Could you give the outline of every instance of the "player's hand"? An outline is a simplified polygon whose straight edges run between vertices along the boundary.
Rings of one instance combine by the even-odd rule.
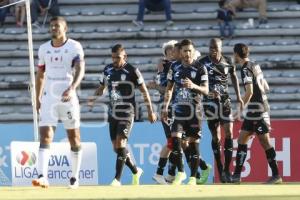
[[[156,82],[152,80],[153,81],[149,81],[146,86],[147,86],[148,89],[155,89],[156,87]]]
[[[184,88],[193,89],[194,87],[194,83],[188,78],[186,78],[182,80],[182,84]]]
[[[148,120],[151,122],[149,123],[154,123],[157,119],[157,117],[155,113],[154,112],[150,112],[149,114],[148,112]]]
[[[164,109],[161,111],[161,120],[165,122],[166,124],[168,121],[168,111]]]
[[[36,102],[36,110],[39,115],[39,113],[41,105],[41,103],[39,99],[37,99]]]
[[[67,102],[70,101],[72,96],[75,91],[72,87],[70,87],[63,92],[61,101],[63,102]]]
[[[240,98],[241,102],[238,100],[237,110],[233,115],[233,119],[236,121],[242,121],[242,115],[244,107],[244,104],[242,100]]]
[[[212,99],[216,99],[221,100],[221,97],[219,92],[215,91],[212,91],[208,93],[208,97]]]
[[[88,102],[89,111],[93,111],[92,110],[94,106],[95,100],[96,100],[94,96],[90,96],[92,97],[89,97]]]

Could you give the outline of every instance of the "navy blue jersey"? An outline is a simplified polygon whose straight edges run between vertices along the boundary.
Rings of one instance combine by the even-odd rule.
[[[167,76],[170,69],[171,68],[175,68],[178,64],[179,66],[180,62],[176,61],[163,60],[163,71],[157,73],[156,80],[156,84],[157,84],[163,87],[166,87],[168,82]],[[160,97],[160,101],[158,102],[163,102],[164,96],[164,94],[161,94]]]
[[[196,105],[200,103],[201,98],[198,92],[188,88],[183,88],[182,81],[183,79],[188,78],[196,85],[200,85],[205,82],[208,81],[207,72],[206,68],[199,66],[193,65],[189,66],[185,66],[182,64],[180,64],[170,68],[168,75],[168,81],[170,81],[174,83],[174,90],[173,94],[174,98],[173,105],[174,103],[175,114],[182,114],[191,113],[190,108],[194,109]]]
[[[248,105],[248,110],[253,110],[251,109],[260,110],[261,113],[269,111],[269,107],[264,87],[264,80],[263,73],[260,67],[257,63],[251,62],[247,62],[242,66],[241,71],[241,75],[242,81],[245,87],[248,83],[253,85],[253,94]]]
[[[198,59],[199,64],[207,69],[209,82],[209,92],[215,91],[215,92],[219,93],[221,97],[228,97],[228,83],[229,73],[232,74],[236,71],[236,67],[235,66],[232,62],[231,58],[223,56],[221,58],[220,62],[216,64],[216,63],[212,62],[209,56],[206,56],[199,60]],[[207,95],[206,97],[205,95],[204,100],[208,100],[208,99]]]
[[[107,86],[109,94],[110,104],[110,114],[113,109],[123,109],[129,112],[133,112],[132,108],[133,109],[135,105],[135,90],[134,92],[136,86],[141,86],[144,81],[142,76],[139,70],[127,62],[121,69],[114,68],[112,64],[107,65],[104,69],[102,79],[101,77],[100,84],[106,86]]]

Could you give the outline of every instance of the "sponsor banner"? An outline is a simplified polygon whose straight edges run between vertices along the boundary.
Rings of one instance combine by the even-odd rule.
[[[141,178],[141,184],[154,184],[152,177],[156,171],[160,150],[166,143],[166,138],[161,123],[159,122],[152,124],[148,122],[135,122],[128,142],[128,147],[133,156],[133,158],[137,165],[142,168],[144,172]],[[82,123],[81,128],[81,138],[82,142],[95,142],[97,146],[97,152],[96,156],[98,161],[98,184],[110,184],[115,175],[115,169],[116,155],[113,150],[109,135],[108,123],[98,123]],[[8,124],[0,126],[0,185],[11,185],[11,174],[13,173],[11,165],[10,148],[11,141],[25,141],[29,142],[33,141],[33,129],[31,124],[20,124],[16,125]],[[213,158],[211,148],[211,136],[208,130],[206,123],[203,123],[203,138],[200,145],[201,155],[207,163],[212,164]],[[66,133],[62,125],[58,125],[54,138],[54,142],[67,142]],[[132,175],[129,169],[125,166],[121,180],[123,184],[130,184]],[[185,162],[185,170],[188,176],[190,175],[190,171]],[[213,177],[213,172],[208,179],[211,184]],[[56,157],[54,163],[60,162],[60,157]],[[167,165],[163,174],[167,176]],[[91,160],[81,162],[84,164],[90,163]],[[62,155],[60,150],[57,155]],[[66,151],[64,155],[65,155],[69,152]],[[85,154],[82,159],[85,159]],[[25,149],[19,149],[22,151]]]
[[[37,166],[38,160],[39,142],[19,142],[13,141],[10,146],[11,152],[11,169],[12,185],[31,185],[32,180],[38,177]],[[70,179],[72,175],[72,169],[70,151],[70,146],[68,142],[61,142],[59,143],[55,142],[51,144],[50,156],[48,164],[48,180],[51,185],[68,185]],[[82,142],[82,162],[79,174],[80,185],[98,185],[97,149],[96,144],[89,142],[90,143]]]
[[[300,120],[272,120],[271,123],[272,130],[270,135],[271,143],[274,147],[276,152],[279,170],[279,174],[283,177],[283,181],[292,182],[300,182],[300,173],[299,169],[300,163],[300,157],[296,154],[299,150],[300,142]],[[248,148],[247,155],[242,172],[241,177],[243,182],[264,182],[269,179],[272,175],[270,167],[268,165],[265,152],[260,144],[258,139],[255,133],[248,143]],[[234,143],[233,162],[231,168],[232,171],[234,171],[236,153],[238,145],[237,140],[239,132],[241,126],[241,122],[237,122],[239,123],[234,123]],[[215,182],[219,182],[218,173],[215,167]]]

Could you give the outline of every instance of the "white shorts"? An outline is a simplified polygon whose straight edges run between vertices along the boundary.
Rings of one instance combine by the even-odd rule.
[[[79,102],[77,96],[72,98],[69,102],[62,102],[48,96],[47,97],[42,99],[39,118],[39,125],[40,127],[45,126],[57,126],[58,120],[60,120],[63,122],[65,129],[75,129],[80,127],[80,111]]]

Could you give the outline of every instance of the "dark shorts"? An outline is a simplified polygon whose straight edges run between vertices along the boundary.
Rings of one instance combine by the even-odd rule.
[[[241,130],[249,132],[254,132],[258,134],[264,134],[269,133],[271,129],[270,122],[270,118],[268,113],[256,114],[247,113],[242,125]]]
[[[230,98],[228,98],[220,102],[216,100],[207,101],[203,103],[204,111],[208,124],[208,125],[210,129],[214,127],[216,123],[221,123],[221,124],[233,122],[234,121],[232,115],[231,102]]]
[[[171,132],[178,132],[182,133],[182,137],[184,138],[186,137],[201,138],[202,131],[201,126],[201,117],[200,113],[196,115],[196,114],[190,119],[189,120],[185,120],[177,116],[175,112],[175,116],[174,121],[171,127]]]
[[[134,115],[132,115],[125,120],[118,120],[110,116],[108,120],[109,124],[110,137],[112,141],[116,140],[117,135],[122,135],[126,138],[128,139],[130,135],[131,129],[133,125],[134,117]]]

